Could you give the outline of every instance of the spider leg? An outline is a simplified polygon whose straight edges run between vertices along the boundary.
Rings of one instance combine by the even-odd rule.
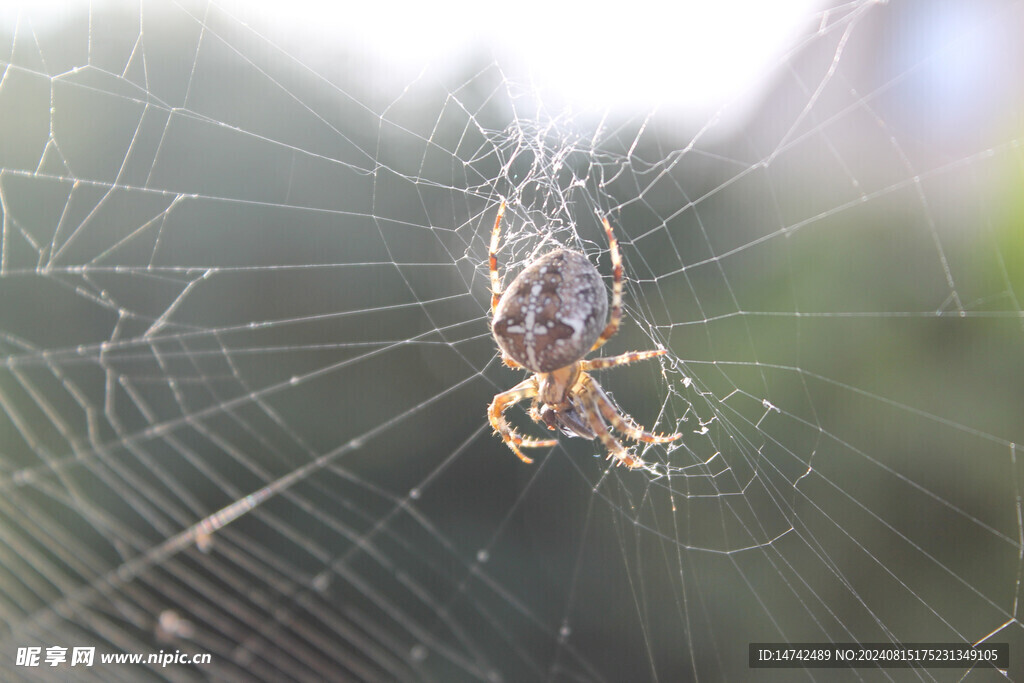
[[[642,462],[636,458],[626,449],[620,443],[609,430],[603,419],[597,395],[595,391],[596,384],[589,375],[583,374],[578,382],[578,394],[588,409],[584,413],[587,423],[608,451],[608,458],[616,457],[616,465],[623,464],[632,469],[642,466]]]
[[[492,298],[491,305],[493,318],[502,293],[500,277],[497,260],[497,254],[500,243],[501,221],[505,211],[506,205],[503,200],[498,211],[492,232],[489,250],[489,267]],[[503,352],[502,359],[505,365],[512,368],[522,368],[523,366]]]
[[[497,307],[502,292],[501,288],[501,284],[496,255],[500,244],[500,226],[501,220],[505,212],[506,204],[502,201],[497,214],[491,237],[489,249],[489,266],[492,295],[492,318]]]
[[[524,367],[522,365],[503,352],[502,351],[501,355],[503,363],[508,367],[515,369],[521,369]]]
[[[638,351],[626,353],[616,356],[586,360],[580,362],[582,371],[605,369],[665,355],[668,351],[661,349],[660,350]]]
[[[682,433],[677,433],[666,435],[662,435],[646,431],[642,426],[638,425],[634,419],[615,406],[596,380],[592,380],[592,392],[596,403],[601,413],[614,429],[625,435],[632,440],[650,443],[667,443],[682,437]]]
[[[617,333],[620,325],[622,309],[623,267],[617,240],[606,216],[602,221],[608,239],[613,269],[613,289],[609,321],[599,337],[590,350],[592,351],[600,347],[609,339]]]
[[[533,421],[539,424],[545,424],[542,416],[538,407],[538,402],[534,400],[529,409],[528,414]],[[555,427],[549,425],[545,425],[549,430],[554,431]]]
[[[537,393],[537,385],[535,379],[531,377],[507,391],[495,396],[488,410],[488,416],[491,424],[497,434],[499,434],[508,447],[524,462],[529,464],[534,461],[526,456],[519,450],[520,447],[529,448],[551,447],[557,445],[557,439],[541,440],[520,436],[504,417],[504,413],[508,408],[525,399],[535,397]]]

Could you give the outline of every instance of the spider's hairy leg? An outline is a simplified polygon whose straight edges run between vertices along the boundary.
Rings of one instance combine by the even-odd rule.
[[[492,300],[491,304],[493,317],[502,293],[497,261],[497,253],[500,243],[501,221],[505,213],[506,205],[504,201],[502,201],[497,214],[491,237],[489,249],[489,266],[492,295]]]
[[[608,458],[616,457],[616,465],[625,465],[631,469],[642,466],[642,462],[625,449],[609,430],[603,420],[599,405],[596,384],[589,375],[583,374],[578,381],[578,395],[584,402],[587,407],[585,414],[588,424],[609,453]]]
[[[501,354],[502,361],[507,367],[515,369],[521,369],[524,367],[505,353],[503,351]]]
[[[647,431],[635,421],[632,417],[618,409],[611,401],[596,380],[592,380],[594,398],[603,416],[612,426],[616,430],[635,441],[641,441],[649,443],[667,443],[682,437],[681,432],[668,435],[662,435]]]
[[[493,318],[502,293],[497,261],[497,253],[500,243],[500,224],[505,212],[506,204],[502,201],[497,214],[491,237],[489,248],[489,266],[492,295],[491,305]],[[502,361],[507,367],[518,369],[524,367],[506,354],[502,352]]]
[[[537,384],[535,379],[531,377],[507,391],[495,396],[488,410],[488,416],[491,424],[497,434],[499,434],[508,447],[525,463],[530,464],[533,460],[524,455],[518,448],[532,448],[551,447],[557,445],[557,440],[552,439],[544,440],[534,439],[520,436],[504,417],[504,412],[510,407],[523,400],[535,397],[537,393]]]
[[[605,369],[627,364],[664,355],[668,352],[663,349],[659,350],[637,351],[610,357],[590,359],[581,361],[580,364],[584,371]]]
[[[618,247],[618,242],[606,216],[602,221],[608,240],[613,269],[613,288],[609,321],[599,337],[590,349],[592,351],[600,347],[609,339],[617,333],[620,325],[622,310],[623,268],[621,257]]]

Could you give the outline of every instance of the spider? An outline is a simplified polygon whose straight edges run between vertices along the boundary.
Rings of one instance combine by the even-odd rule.
[[[613,270],[611,313],[606,325],[608,296],[600,274],[583,254],[564,249],[554,250],[531,263],[502,292],[496,257],[505,207],[503,201],[497,214],[490,242],[489,263],[492,297],[492,331],[506,365],[531,371],[532,375],[509,390],[495,395],[487,413],[494,431],[524,463],[533,463],[520,449],[556,446],[558,440],[523,437],[505,420],[504,411],[519,402],[531,398],[530,419],[567,435],[600,440],[610,457],[632,469],[643,463],[621,444],[608,426],[634,441],[665,443],[680,438],[682,434],[658,435],[647,431],[619,410],[588,371],[610,368],[664,355],[666,350],[639,351],[588,360],[584,357],[600,347],[618,331],[621,321],[623,268],[617,242],[607,218],[601,219],[609,243]]]

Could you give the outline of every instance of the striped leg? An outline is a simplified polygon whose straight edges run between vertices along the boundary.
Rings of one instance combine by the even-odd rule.
[[[591,352],[600,347],[609,339],[617,333],[620,325],[622,309],[623,268],[617,240],[606,216],[602,220],[609,244],[611,258],[613,266],[613,290],[609,322],[591,348]]]
[[[520,436],[504,417],[504,413],[508,408],[525,399],[534,398],[537,394],[537,385],[535,379],[531,377],[507,391],[495,396],[488,410],[488,416],[491,424],[497,434],[499,434],[508,447],[524,462],[529,464],[534,461],[522,453],[519,448],[529,448],[552,447],[558,444],[556,439],[541,440]]]
[[[497,261],[497,254],[500,243],[500,225],[507,206],[503,200],[498,211],[492,232],[489,250],[489,266],[492,297],[491,304],[493,317],[502,293],[500,277]],[[522,368],[523,366],[503,352],[502,359],[505,365],[512,368]]]
[[[627,364],[664,355],[668,352],[665,350],[649,350],[630,352],[616,356],[584,360],[580,362],[581,368],[584,371],[605,369]]]
[[[497,253],[500,243],[500,224],[506,208],[506,203],[502,201],[497,214],[491,237],[489,249],[489,262],[490,278],[492,294],[492,318],[497,307],[502,292],[500,278],[497,261]]]
[[[647,431],[641,426],[629,415],[620,411],[611,401],[607,395],[596,381],[592,381],[594,399],[601,413],[614,429],[635,441],[641,441],[649,443],[667,443],[682,437],[682,433],[677,433],[666,435],[661,435]]]
[[[633,469],[641,466],[642,462],[636,458],[626,449],[620,443],[612,434],[607,427],[602,418],[596,394],[593,389],[595,384],[589,376],[581,377],[580,396],[587,408],[585,415],[588,424],[608,452],[608,458],[616,458],[616,465],[625,465],[629,468]]]

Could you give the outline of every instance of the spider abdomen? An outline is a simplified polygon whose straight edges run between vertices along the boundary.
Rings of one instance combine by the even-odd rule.
[[[542,257],[521,272],[508,286],[497,305],[493,320],[493,334],[500,347],[507,355],[533,372],[547,373],[579,361],[588,353],[603,331],[608,311],[608,296],[600,274],[584,255],[560,248]]]

